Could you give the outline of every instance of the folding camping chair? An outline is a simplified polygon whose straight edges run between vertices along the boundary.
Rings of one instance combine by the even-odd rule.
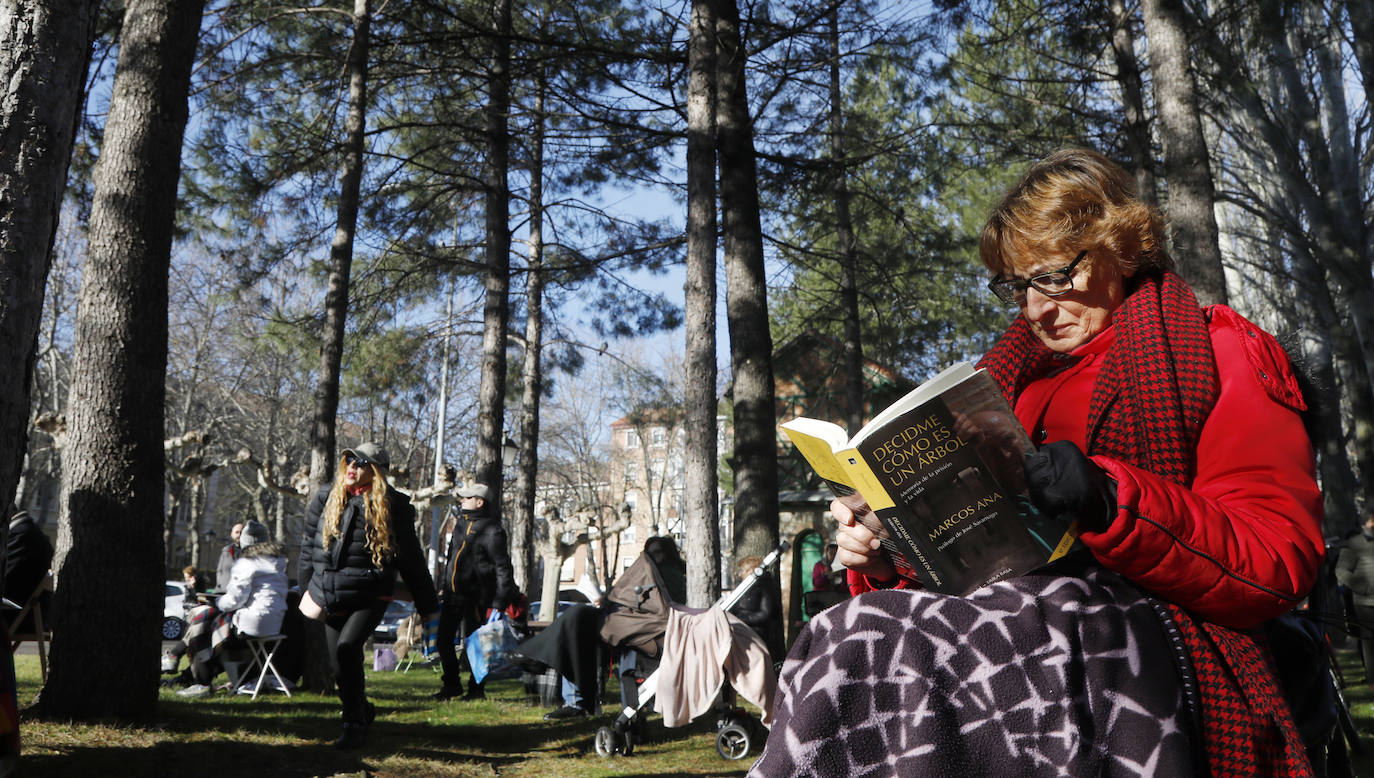
[[[24,641],[34,641],[37,645],[42,680],[46,681],[48,669],[47,656],[47,648],[52,638],[52,633],[46,622],[41,603],[42,594],[53,590],[53,576],[50,570],[44,576],[25,601],[15,617],[10,621],[11,629],[22,629],[27,617],[32,614],[31,625],[23,631],[9,633],[12,654]]]
[[[255,700],[263,686],[269,671],[280,689],[289,697],[291,697],[290,685],[286,682],[275,667],[273,661],[278,650],[287,637],[282,634],[266,636],[243,636],[252,654],[253,658],[249,668],[256,667],[258,671],[256,681],[252,688],[251,699]]]

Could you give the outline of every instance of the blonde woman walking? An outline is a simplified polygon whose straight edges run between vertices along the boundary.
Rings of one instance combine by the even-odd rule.
[[[363,666],[363,647],[380,620],[393,592],[397,571],[411,591],[418,612],[430,615],[438,610],[436,593],[414,530],[415,511],[408,498],[388,485],[389,456],[383,447],[370,442],[343,451],[333,484],[316,491],[307,509],[298,571],[306,610],[312,602],[322,611],[330,660],[342,706],[343,732],[334,744],[344,750],[363,746],[375,709],[366,699]]]

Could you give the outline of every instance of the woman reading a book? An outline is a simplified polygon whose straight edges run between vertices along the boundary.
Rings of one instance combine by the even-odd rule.
[[[1311,768],[1273,670],[1261,623],[1294,607],[1311,586],[1322,558],[1321,505],[1310,445],[1299,414],[1306,408],[1291,366],[1275,339],[1225,306],[1201,307],[1166,255],[1160,215],[1136,196],[1132,176],[1098,152],[1063,149],[1033,165],[997,206],[981,234],[980,255],[993,275],[990,290],[1021,313],[980,362],[995,378],[1039,450],[1024,460],[1030,498],[1042,513],[1078,522],[1083,550],[1030,574],[988,585],[965,597],[934,594],[899,576],[871,531],[854,518],[868,507],[834,501],[839,554],[856,597],[819,615],[800,635],[783,672],[776,722],[756,775],[962,774],[970,767],[999,774],[1074,775],[1310,774]]]

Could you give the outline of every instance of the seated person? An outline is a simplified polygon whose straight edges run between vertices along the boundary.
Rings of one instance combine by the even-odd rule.
[[[823,558],[815,563],[811,572],[812,590],[803,594],[803,602],[808,617],[813,618],[826,609],[845,599],[848,595],[846,576],[843,568],[837,571],[833,569],[838,548],[837,543],[831,542],[826,546]]]
[[[954,764],[1000,775],[1314,775],[1260,624],[1289,611],[1311,590],[1323,558],[1322,497],[1301,412],[1307,408],[1292,367],[1277,340],[1224,305],[1203,306],[1173,270],[1161,215],[1137,196],[1132,175],[1098,152],[1066,148],[1031,167],[994,210],[978,242],[993,294],[1013,307],[1016,319],[981,360],[1040,449],[1022,460],[1030,498],[1041,515],[1076,522],[1082,549],[1040,570],[988,584],[963,597],[929,591],[902,576],[862,516],[870,506],[846,497],[830,504],[853,597],[811,620],[796,639],[783,672],[776,720],[752,775],[949,774]]]
[[[198,604],[198,595],[204,593],[208,590],[208,583],[204,575],[196,570],[195,566],[187,565],[183,570],[183,585],[186,591],[185,602],[188,608]]]
[[[225,661],[226,653],[245,646],[244,636],[269,636],[281,633],[287,602],[286,558],[283,544],[272,542],[267,527],[256,521],[247,521],[240,537],[241,554],[234,562],[226,591],[213,604],[197,608],[193,613],[186,640],[191,657],[189,673],[192,684],[177,694],[190,697],[205,696],[212,692],[211,681],[223,668],[229,671],[231,684],[236,686],[241,680],[238,675],[245,663]],[[218,629],[221,624],[228,626],[228,630]]]
[[[767,647],[772,662],[781,662],[785,657],[785,643],[782,632],[782,610],[776,580],[769,571],[765,570],[740,600],[730,609],[730,613],[737,617],[757,633]],[[759,556],[751,555],[740,559],[737,566],[739,582],[744,582],[763,561]]]
[[[208,584],[203,575],[197,572],[194,566],[188,564],[183,570],[183,587],[184,591],[183,606],[185,613],[189,614],[190,610],[199,604],[199,594],[204,593],[208,588]],[[172,649],[164,653],[162,660],[161,669],[164,674],[175,674],[178,670],[181,657],[185,654],[185,643],[180,642]]]
[[[4,568],[4,596],[22,607],[49,571],[54,551],[51,543],[36,520],[27,512],[11,507]],[[22,624],[13,626],[10,632],[27,632],[33,629],[32,612]],[[51,593],[43,590],[40,594],[39,604],[46,614]],[[6,623],[14,616],[6,614]]]
[[[686,569],[673,538],[656,536],[647,540],[640,560],[622,573],[600,606],[578,604],[559,614],[544,631],[517,646],[517,652],[527,659],[559,671],[564,705],[546,716],[548,720],[582,717],[593,712],[599,692],[599,668],[604,666],[603,658],[606,619],[616,620],[616,593],[624,590],[626,598],[635,599],[629,592],[639,584],[652,582],[645,559],[651,560],[665,586],[662,599],[672,602],[684,602],[686,594]],[[637,698],[635,675],[638,658],[634,650],[617,645],[615,655],[621,677],[622,702],[628,706],[635,706]],[[662,624],[650,630],[661,638]],[[653,654],[658,654],[656,640]]]

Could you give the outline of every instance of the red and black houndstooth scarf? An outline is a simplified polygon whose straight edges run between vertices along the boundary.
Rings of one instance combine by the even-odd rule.
[[[1112,456],[1179,484],[1191,484],[1195,469],[1196,444],[1203,424],[1217,398],[1218,382],[1206,318],[1190,288],[1173,272],[1143,279],[1114,315],[1116,341],[1104,362],[1093,392],[1088,413],[1088,453]],[[1174,604],[1167,605],[1187,649],[1198,684],[1201,726],[1208,770],[1213,776],[1312,775],[1311,768],[1274,671],[1267,647],[1257,636],[1198,620]],[[1042,344],[1024,317],[1019,317],[980,362],[1000,384],[1012,403],[1029,382],[1046,374],[1058,363],[1057,355]]]

